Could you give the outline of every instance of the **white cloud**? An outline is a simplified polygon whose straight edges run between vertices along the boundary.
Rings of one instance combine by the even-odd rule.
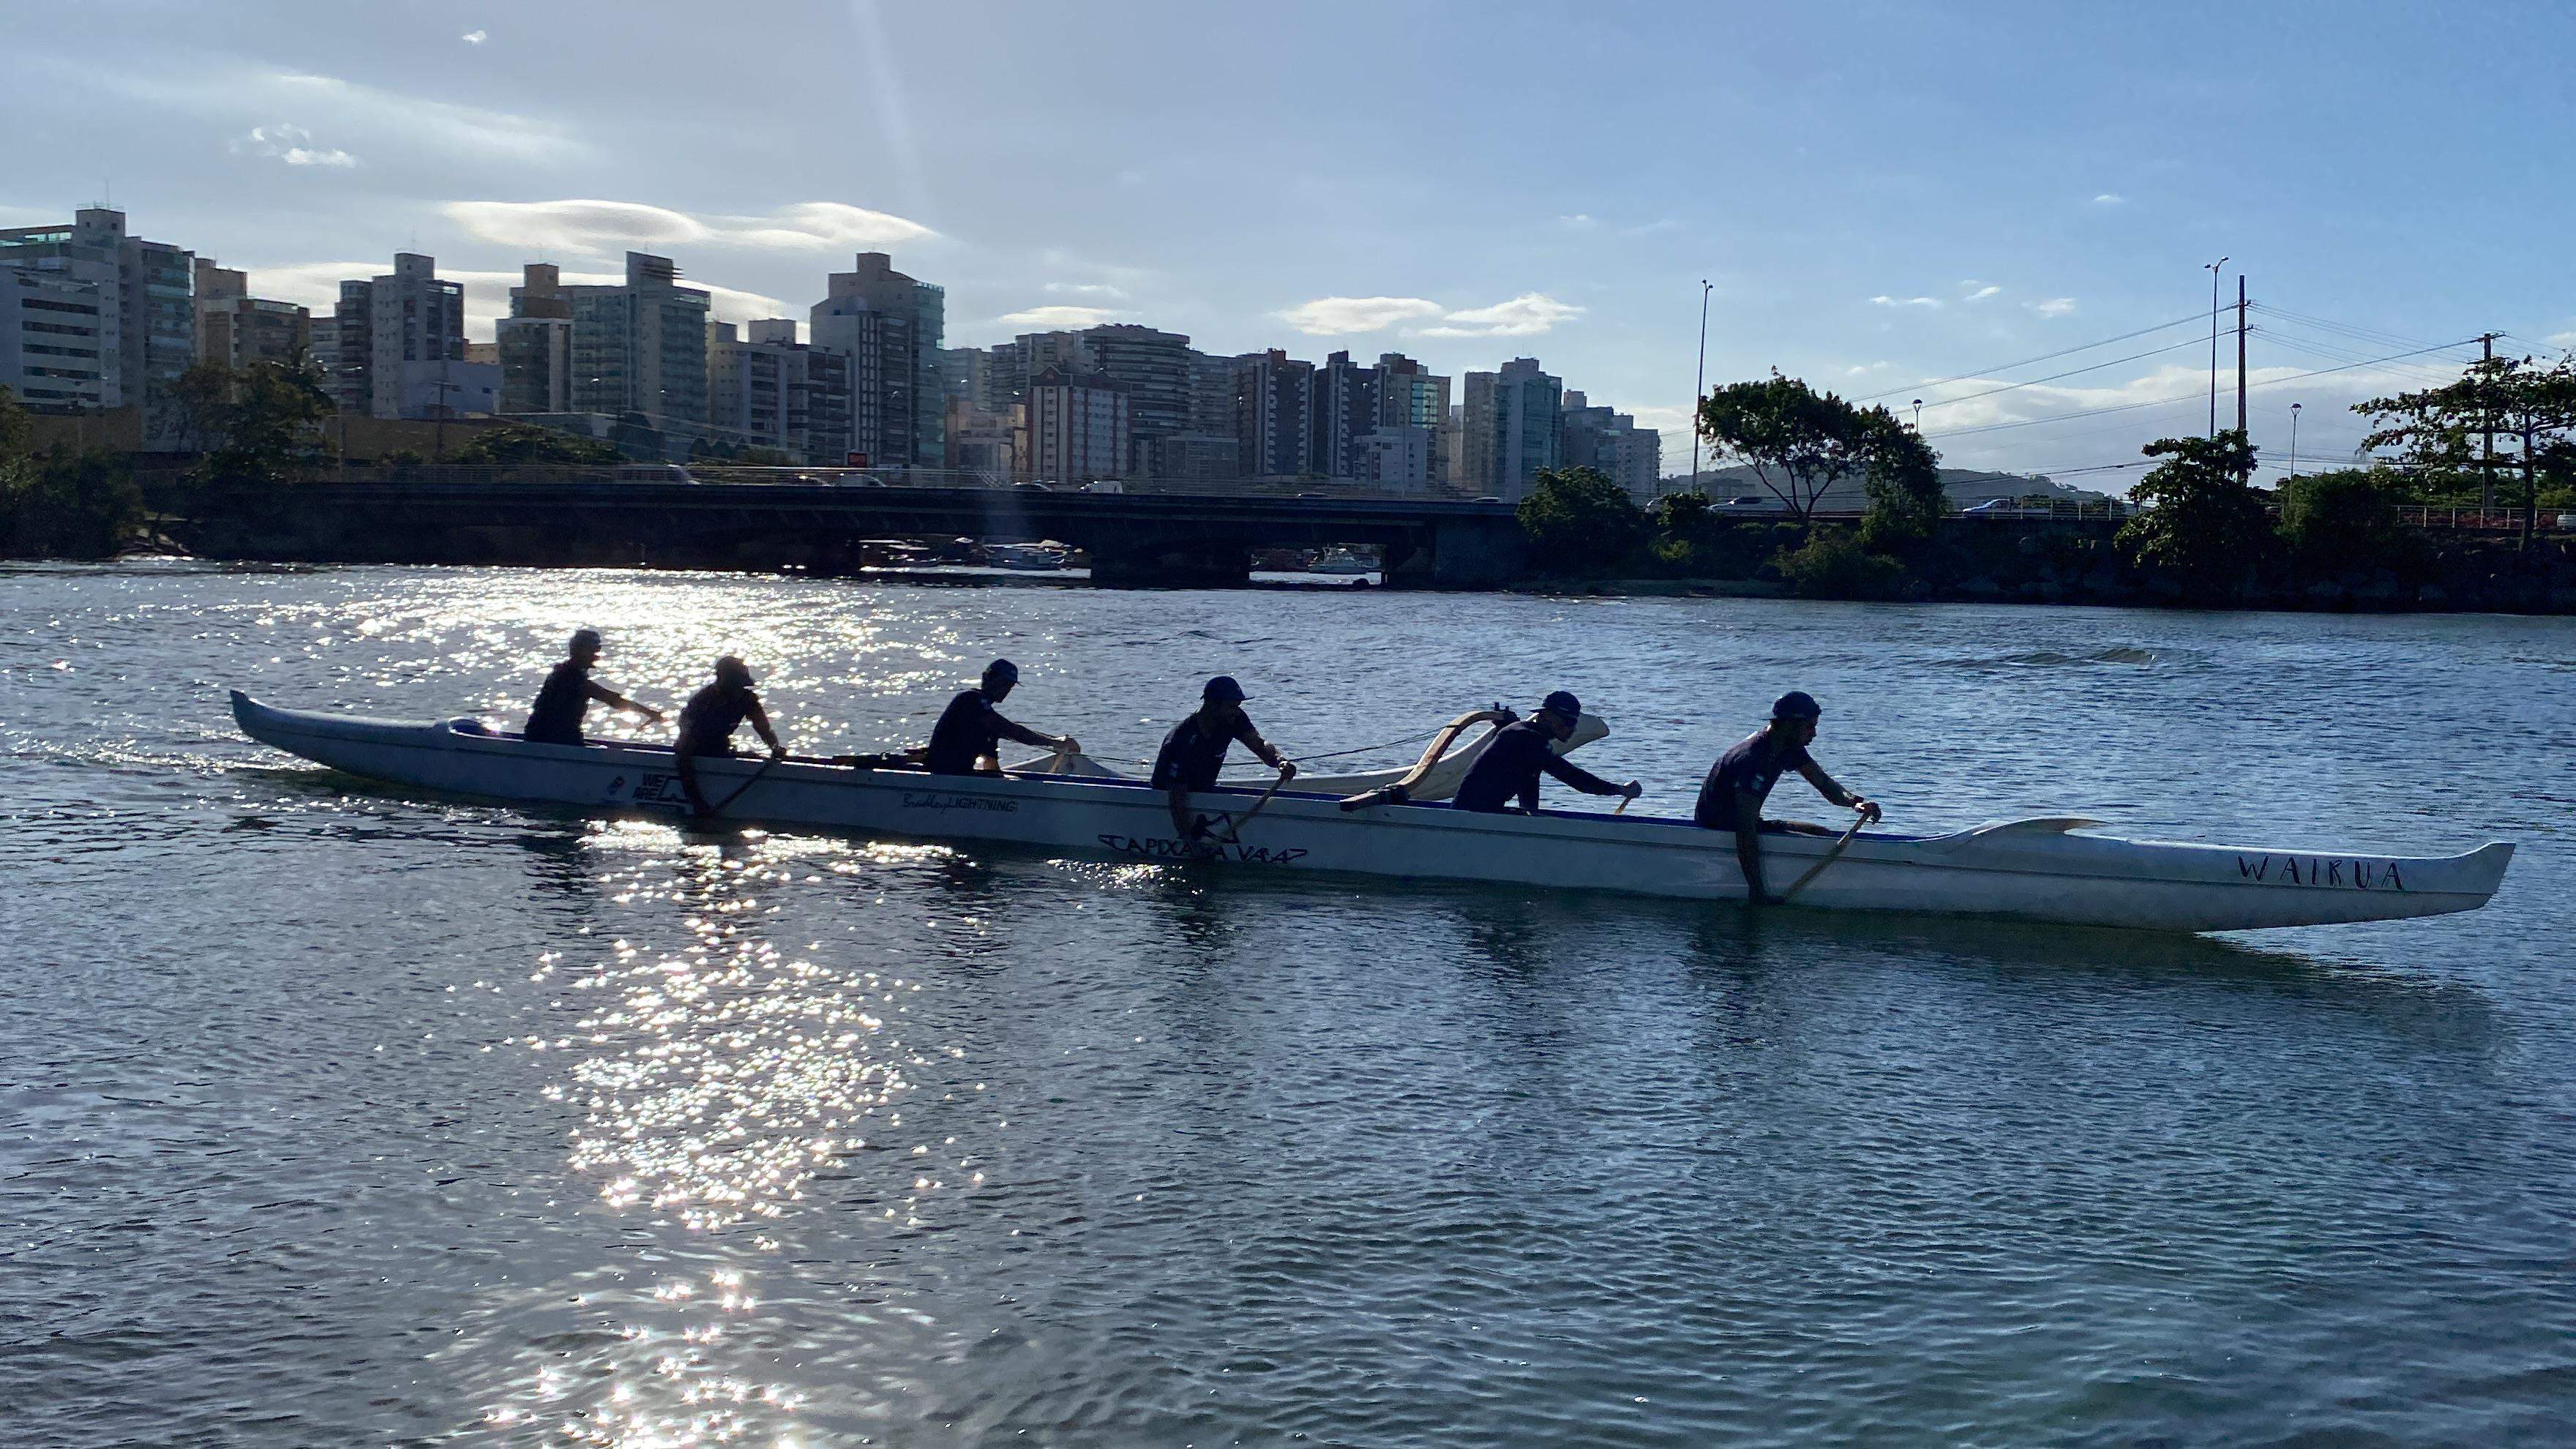
[[[2075,299],[2068,297],[2056,297],[2023,304],[2042,318],[2056,318],[2072,314],[2076,309]]]
[[[359,164],[358,158],[344,149],[307,146],[313,138],[310,132],[294,124],[280,123],[253,127],[246,135],[233,139],[228,148],[235,154],[278,160],[290,166],[318,166],[330,168],[352,168]]]
[[[1561,302],[1535,291],[1493,305],[1447,312],[1439,326],[1419,329],[1410,334],[1427,337],[1500,337],[1544,334],[1560,323],[1580,316],[1585,308]]]
[[[2550,345],[2561,347],[2576,347],[2576,331],[2567,331],[2551,334],[2546,340]]]
[[[1846,377],[1859,377],[1889,368],[1892,364],[1884,359],[1866,364],[1849,366],[1845,371]]]
[[[1595,218],[1586,213],[1562,214],[1558,219],[1562,224],[1576,228],[1588,228],[1599,225]]]
[[[2103,206],[2117,206],[2125,203],[2126,198],[2120,194],[2107,192],[2098,194],[2092,198],[2093,204]]]
[[[1900,298],[1881,293],[1868,299],[1874,305],[1893,308],[1914,307],[1938,309],[1945,305],[1938,299],[1927,296]]]
[[[1313,299],[1273,314],[1309,336],[1337,336],[1378,331],[1401,322],[1444,314],[1442,304],[1419,298],[1393,297],[1333,297]]]
[[[1049,282],[1044,284],[1043,290],[1052,294],[1066,294],[1103,297],[1125,301],[1130,295],[1119,287],[1104,283],[1081,283]]]
[[[1123,315],[1115,309],[1065,305],[1047,305],[1001,315],[998,321],[1009,324],[1047,330],[1069,330],[1101,325]]]
[[[479,28],[463,34],[460,38],[466,44],[480,46],[488,39],[488,32],[484,29]]]
[[[564,132],[522,116],[425,98],[320,75],[287,72],[262,74],[254,86],[299,99],[298,109],[316,109],[336,117],[340,125],[397,134],[489,161],[495,157],[531,161],[558,161],[585,157],[590,149]]]
[[[1997,295],[2003,290],[2000,286],[1990,284],[1981,287],[1965,296],[1963,300],[1968,303],[1973,303],[1987,299]]]
[[[886,245],[930,239],[937,233],[900,217],[834,202],[807,202],[789,206],[769,217],[698,217],[672,209],[640,203],[591,199],[569,199],[543,202],[458,201],[445,204],[444,213],[480,240],[544,251],[582,255],[603,255],[626,248],[707,244],[773,249],[815,250]]]

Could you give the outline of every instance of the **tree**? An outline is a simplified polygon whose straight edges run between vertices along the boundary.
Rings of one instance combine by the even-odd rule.
[[[2131,496],[2146,507],[2123,524],[2115,540],[2138,566],[2166,572],[2198,600],[2228,601],[2240,596],[2272,534],[2262,502],[2245,481],[2254,466],[2254,452],[2241,430],[2225,430],[2211,438],[2164,438],[2143,448],[2146,457],[2165,459],[2142,479]]]
[[[2281,536],[2304,567],[2336,573],[2357,565],[2394,566],[2402,562],[2410,539],[2397,510],[2406,485],[2392,471],[2355,468],[2295,476],[2281,484]]]
[[[1529,492],[1516,508],[1517,521],[1546,572],[1572,573],[1595,569],[1617,562],[1635,548],[1644,528],[1644,516],[1627,493],[1604,474],[1588,465],[1538,471]]]
[[[1916,463],[1935,463],[1929,449],[1882,406],[1865,410],[1774,371],[1768,380],[1733,384],[1716,390],[1700,404],[1697,422],[1700,434],[1713,445],[1717,466],[1743,466],[1803,524],[1810,524],[1822,495],[1837,481],[1854,476],[1872,479],[1910,501],[1921,482]],[[1937,473],[1931,476],[1931,517],[1939,515]]]
[[[318,370],[307,357],[291,362],[258,361],[234,370],[212,360],[198,363],[183,373],[172,391],[185,435],[205,452],[193,474],[199,482],[269,487],[321,462],[321,420],[333,411]]]
[[[2531,358],[2487,358],[2468,365],[2460,379],[2442,386],[2361,402],[2353,410],[2379,424],[2362,445],[2367,449],[2397,448],[2399,458],[2425,478],[2457,477],[2481,468],[2489,430],[2506,449],[2496,460],[2499,465],[2519,464],[2523,482],[2523,543],[2528,546],[2537,521],[2538,477],[2551,447],[2576,439],[2576,354],[2543,368],[2533,366]],[[2491,506],[2482,489],[2481,507]]]
[[[1711,499],[1705,492],[1694,488],[1662,495],[1650,507],[1650,518],[1656,530],[1667,537],[1677,539],[1693,539],[1709,526],[1715,516]]]
[[[1900,547],[1931,538],[1948,506],[1940,479],[1937,455],[1922,438],[1881,407],[1859,414],[1856,424],[1860,454],[1865,462],[1865,489],[1868,503],[1858,541],[1873,549]]]
[[[457,464],[486,465],[613,465],[621,460],[616,448],[602,441],[553,429],[516,424],[481,431],[449,456]]]

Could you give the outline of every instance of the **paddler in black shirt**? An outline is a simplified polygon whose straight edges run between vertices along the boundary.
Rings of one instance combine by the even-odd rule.
[[[602,636],[594,629],[582,628],[571,637],[567,659],[553,667],[542,686],[523,729],[523,737],[530,742],[578,746],[584,743],[581,727],[588,706],[594,700],[616,709],[634,711],[657,723],[665,718],[661,711],[630,700],[589,677],[602,649]]]
[[[1505,813],[1516,796],[1521,812],[1537,812],[1542,771],[1590,795],[1636,797],[1643,787],[1635,780],[1617,786],[1574,765],[1555,752],[1551,745],[1571,739],[1582,715],[1578,699],[1568,691],[1550,692],[1537,714],[1501,728],[1476,760],[1455,794],[1452,808],[1485,813]]]
[[[1020,675],[1016,666],[1008,659],[996,659],[983,671],[978,687],[956,694],[942,714],[921,757],[932,774],[957,775],[1001,772],[997,756],[998,742],[1004,738],[1069,754],[1081,752],[1079,743],[1070,736],[1052,736],[1017,724],[1002,716],[995,707],[1014,689]]]
[[[1858,811],[1868,821],[1880,819],[1881,807],[1836,783],[1809,755],[1806,747],[1817,737],[1821,708],[1814,698],[1802,691],[1791,691],[1776,700],[1768,726],[1728,749],[1710,769],[1695,805],[1694,820],[1701,827],[1733,831],[1750,906],[1774,903],[1764,884],[1761,855],[1762,807],[1777,780],[1790,769],[1799,772],[1829,801]]]
[[[1203,688],[1202,705],[1167,734],[1153,767],[1150,785],[1167,792],[1171,816],[1178,836],[1187,843],[1205,832],[1194,825],[1188,810],[1189,793],[1214,789],[1227,754],[1234,743],[1241,742],[1258,758],[1280,772],[1281,783],[1294,777],[1296,768],[1260,735],[1241,706],[1246,696],[1237,680],[1224,674],[1209,679]]]
[[[677,770],[693,812],[701,817],[712,813],[698,785],[694,762],[699,757],[729,758],[735,755],[730,736],[747,720],[768,747],[773,761],[787,755],[753,689],[752,671],[737,657],[725,656],[716,660],[714,681],[698,690],[681,710],[674,750]]]

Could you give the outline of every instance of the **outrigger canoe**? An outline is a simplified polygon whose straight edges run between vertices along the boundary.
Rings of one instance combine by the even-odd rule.
[[[2384,920],[2475,910],[2492,898],[2514,851],[2501,841],[2455,856],[2402,857],[2346,851],[2167,843],[2099,835],[2090,819],[2053,817],[1999,821],[1940,836],[1870,832],[1844,837],[1766,833],[1765,856],[1773,890],[1804,878],[1795,902],[1802,907],[1989,916],[2069,924],[2193,932]],[[1470,813],[1423,803],[1352,804],[1330,793],[1281,790],[1254,809],[1260,791],[1220,788],[1192,800],[1217,828],[1216,862],[1247,868],[1582,889],[1711,901],[1744,899],[1732,836],[1682,819],[1555,811],[1527,815]],[[702,787],[730,821],[873,836],[997,842],[1147,861],[1189,860],[1193,848],[1175,836],[1164,794],[1134,780],[1062,774],[951,776],[803,758],[701,760]],[[394,721],[268,707],[234,691],[232,711],[247,735],[285,752],[371,781],[614,815],[682,816],[686,800],[668,748],[613,741],[577,746],[538,744],[467,721]]]

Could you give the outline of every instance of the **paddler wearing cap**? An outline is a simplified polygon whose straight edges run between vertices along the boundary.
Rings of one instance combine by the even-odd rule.
[[[1581,704],[1571,692],[1560,690],[1547,694],[1538,713],[1499,729],[1460,783],[1452,802],[1454,808],[1485,813],[1504,813],[1516,796],[1521,812],[1537,812],[1542,771],[1589,795],[1635,798],[1643,787],[1635,780],[1617,786],[1574,765],[1555,752],[1553,745],[1571,739],[1581,718]]]
[[[732,757],[735,753],[731,741],[734,731],[747,720],[767,746],[773,760],[787,756],[753,688],[754,678],[748,666],[738,657],[727,655],[716,660],[714,680],[694,693],[680,711],[674,752],[677,771],[694,814],[704,816],[712,813],[699,788],[694,761],[702,757]]]
[[[1205,835],[1205,827],[1194,822],[1188,810],[1189,793],[1214,789],[1230,747],[1239,741],[1261,760],[1279,772],[1281,783],[1293,778],[1297,769],[1261,736],[1241,707],[1246,697],[1241,685],[1231,676],[1218,675],[1205,682],[1200,707],[1168,732],[1155,761],[1149,783],[1166,792],[1174,827],[1183,841],[1193,841]]]
[[[590,702],[596,701],[614,708],[638,713],[657,723],[665,717],[660,710],[632,701],[589,677],[602,649],[602,637],[596,629],[581,628],[571,636],[566,659],[553,666],[539,692],[521,734],[530,742],[578,746],[583,744],[582,723]]]
[[[1001,738],[1065,753],[1080,753],[1080,744],[1070,736],[1053,736],[1018,724],[1002,716],[996,708],[1011,692],[1020,678],[1018,668],[1008,659],[996,659],[983,670],[978,685],[954,696],[938,720],[921,757],[929,772],[948,776],[1000,772],[996,749]]]
[[[1764,885],[1760,841],[1763,803],[1782,774],[1794,769],[1805,777],[1828,801],[1858,811],[1866,821],[1879,819],[1881,807],[1836,783],[1809,755],[1806,748],[1816,738],[1822,707],[1804,691],[1790,691],[1775,702],[1768,725],[1728,749],[1709,770],[1695,805],[1694,821],[1704,828],[1734,831],[1739,863],[1746,883],[1748,904],[1759,905],[1773,902]]]

